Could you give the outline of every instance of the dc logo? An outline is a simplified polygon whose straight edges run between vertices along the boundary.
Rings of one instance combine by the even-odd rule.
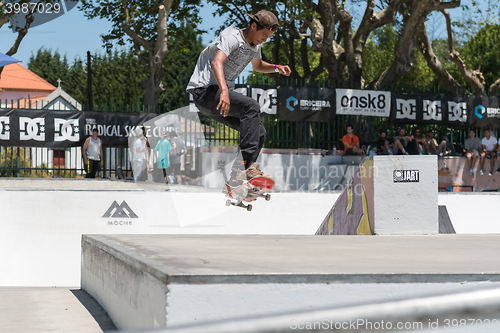
[[[292,112],[296,109],[293,107],[297,106],[298,102],[298,101],[293,95],[286,100],[286,108]]]
[[[459,121],[465,123],[467,120],[467,104],[464,102],[453,102],[449,101],[448,104],[449,121]]]
[[[19,117],[20,136],[20,140],[24,141],[29,140],[41,141],[45,141],[45,118],[33,118],[33,119],[26,117]]]
[[[483,115],[486,111],[485,107],[481,105],[477,105],[475,109],[475,113],[476,117],[479,117],[477,118],[482,119],[483,117]]]
[[[3,140],[10,140],[10,120],[8,116],[1,116],[0,119],[0,139]]]
[[[260,88],[252,88],[252,98],[256,100],[259,104],[262,113],[273,114],[274,116],[277,112],[277,89],[269,89],[265,90]]]
[[[415,120],[416,118],[417,109],[416,100],[412,99],[413,100],[396,99],[396,118],[399,119],[408,119]]]
[[[79,124],[78,119],[74,119],[66,120],[67,119],[54,118],[54,124],[55,130],[54,141],[58,142],[68,140],[66,141],[78,142],[80,139],[79,128]]]
[[[424,100],[423,103],[423,119],[426,120],[430,120],[441,121],[442,119],[441,101],[434,101]]]

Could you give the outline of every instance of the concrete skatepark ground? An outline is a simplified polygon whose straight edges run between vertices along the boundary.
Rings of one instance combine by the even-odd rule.
[[[455,282],[464,280],[483,281],[481,277],[493,282],[500,272],[497,255],[500,245],[495,217],[484,212],[471,213],[463,209],[466,204],[477,201],[489,204],[498,202],[498,194],[440,194],[438,203],[447,205],[449,215],[458,235],[422,236],[355,237],[347,236],[306,236],[312,234],[340,193],[276,193],[270,203],[257,203],[259,209],[249,212],[233,207],[227,217],[232,216],[228,224],[233,226],[244,218],[255,227],[264,225],[255,217],[265,212],[266,221],[275,221],[270,230],[250,232],[255,242],[250,248],[260,248],[262,252],[253,256],[257,259],[284,247],[268,248],[269,244],[282,240],[276,235],[297,235],[289,238],[301,243],[300,247],[289,245],[291,250],[304,249],[306,257],[307,249],[314,249],[310,256],[317,254],[317,260],[302,260],[299,255],[292,256],[280,255],[266,265],[263,273],[290,273],[288,265],[299,267],[307,261],[304,273],[368,276],[377,273],[379,277],[386,275],[396,278],[397,274],[422,278],[427,274],[436,278],[444,274],[456,278]],[[114,325],[101,307],[77,286],[58,286],[53,288],[0,286],[0,311],[5,314],[0,317],[2,332],[58,331],[79,332],[99,332],[114,329]],[[300,225],[293,219],[308,220],[307,207],[311,209],[312,202],[325,209],[317,213],[312,222],[300,232],[294,231]],[[217,240],[214,224],[211,220],[207,228],[201,229],[203,234],[208,228],[215,234],[191,243],[190,249],[196,251],[197,246],[203,248],[203,241]],[[139,188],[134,184],[113,182],[121,191],[160,192],[153,188]],[[4,182],[1,187],[10,195],[15,188],[25,191],[26,186],[14,181],[9,185]],[[222,195],[214,191],[201,191],[206,195],[213,198],[223,206],[225,200]],[[249,257],[242,255],[231,260],[226,269],[233,268],[238,274],[238,265],[233,264]],[[96,181],[93,185],[95,191],[109,190],[109,183]],[[349,250],[349,256],[332,257],[325,254]],[[208,262],[218,262],[217,258],[201,251],[195,257],[206,255]],[[307,245],[308,239],[320,237],[322,244]],[[330,260],[328,267],[335,267],[335,272],[325,268],[322,257]],[[81,191],[90,186],[88,182],[76,182]],[[250,271],[243,272],[250,274],[257,272],[253,263],[247,262]],[[190,193],[194,189],[178,187],[177,193]],[[203,210],[196,210],[196,203],[190,214],[203,214]],[[236,236],[241,251],[247,246]],[[412,247],[419,249],[418,253],[403,251]],[[308,207],[303,206],[306,197],[311,199]],[[123,238],[120,242],[144,241]],[[227,229],[228,234],[239,234],[235,230]],[[190,274],[195,266],[185,267]],[[191,232],[199,227],[199,223],[190,228]],[[394,249],[398,249],[398,256],[394,258]],[[227,249],[224,254],[233,252]],[[59,183],[54,190],[60,189]],[[269,236],[257,236],[265,233]],[[193,193],[200,193],[196,188]],[[35,269],[31,274],[38,274]],[[75,188],[74,181],[70,187]]]

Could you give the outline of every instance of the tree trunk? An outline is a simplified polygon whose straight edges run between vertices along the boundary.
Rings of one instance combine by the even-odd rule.
[[[425,24],[424,22],[423,27],[419,33],[418,38],[418,44],[419,48],[423,55],[429,67],[439,79],[439,85],[448,87],[451,86],[459,86],[455,79],[449,74],[433,51],[432,45],[428,37],[427,28],[426,22]]]
[[[133,40],[136,54],[145,67],[149,75],[148,79],[144,82],[145,92],[144,105],[158,106],[161,93],[165,91],[162,81],[164,73],[163,64],[163,60],[168,53],[167,40],[168,42],[167,20],[170,9],[174,0],[162,0],[158,10],[157,34],[157,39],[155,43],[144,39],[131,28],[130,21],[129,10],[125,0],[122,3],[124,7],[125,21],[123,24],[123,29]],[[147,51],[149,56],[149,61],[146,63],[142,56],[140,46],[144,47]]]

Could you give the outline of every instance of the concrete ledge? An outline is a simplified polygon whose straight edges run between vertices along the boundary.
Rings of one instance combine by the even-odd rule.
[[[301,300],[290,300],[300,294],[309,301],[327,293],[330,300],[346,285],[360,284],[371,290],[382,284],[420,283],[427,289],[429,283],[457,283],[458,289],[463,282],[500,282],[500,267],[493,265],[500,249],[500,235],[377,236],[373,237],[331,236],[248,236],[128,235],[84,235],[82,241],[82,287],[102,305],[119,329],[142,329],[164,327],[169,323],[186,323],[186,317],[193,312],[193,318],[208,318],[228,311],[235,299],[251,299],[262,303],[264,296],[275,311]],[[200,314],[201,299],[210,301],[211,306]],[[409,291],[417,287],[395,289]],[[393,255],[396,248],[399,255]],[[443,287],[435,286],[434,291]]]

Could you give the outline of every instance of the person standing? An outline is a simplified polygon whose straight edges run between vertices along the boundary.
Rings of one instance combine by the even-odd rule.
[[[83,154],[84,162],[86,173],[86,178],[95,178],[96,173],[100,165],[101,169],[103,165],[103,159],[102,142],[100,138],[98,138],[98,131],[95,127],[92,132],[92,136],[88,137],[85,141],[83,147]]]
[[[171,157],[171,170],[175,179],[176,184],[182,184],[181,169],[181,156],[187,154],[187,149],[183,140],[177,136],[177,134],[174,130],[171,134],[170,142],[173,150]]]
[[[157,152],[157,162],[156,166],[158,170],[161,169],[163,170],[164,180],[165,184],[168,184],[167,170],[170,166],[170,155],[172,151],[172,147],[168,139],[170,137],[166,131],[161,140],[158,141],[156,147],[155,145],[154,151]],[[156,172],[155,175],[156,178]]]
[[[132,166],[134,181],[146,181],[147,177],[148,150],[146,144],[146,140],[144,137],[142,129],[136,129],[136,137],[133,142],[132,147],[132,156],[133,154],[132,162]]]
[[[269,64],[262,60],[261,49],[261,44],[267,41],[278,29],[278,20],[272,12],[266,10],[262,10],[253,15],[247,14],[250,18],[250,23],[243,31],[232,25],[224,30],[212,43],[201,52],[194,70],[186,89],[193,97],[195,104],[201,113],[240,132],[240,138],[237,157],[232,166],[229,181],[224,185],[222,192],[227,193],[237,186],[259,175],[264,175],[255,163],[263,145],[266,132],[260,121],[260,104],[252,98],[233,91],[236,79],[251,61],[254,71],[265,73],[278,73],[288,76],[292,73],[288,65]]]

